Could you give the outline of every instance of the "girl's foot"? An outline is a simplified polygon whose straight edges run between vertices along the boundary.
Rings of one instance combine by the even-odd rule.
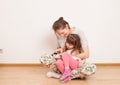
[[[63,80],[62,79],[62,83],[65,83],[71,80],[71,77],[69,76],[67,77]]]
[[[65,70],[61,78],[60,79],[60,80],[64,80],[66,78],[70,76],[70,69],[65,69]]]

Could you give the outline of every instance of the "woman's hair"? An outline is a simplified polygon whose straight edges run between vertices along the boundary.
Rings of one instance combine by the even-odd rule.
[[[78,34],[69,34],[66,40],[66,43],[72,44],[74,47],[71,53],[75,52],[73,51],[78,51],[80,54],[83,50],[82,49],[81,40]],[[65,44],[65,51],[68,50]]]
[[[67,24],[70,30],[70,28],[69,23],[62,18],[64,17],[60,17],[58,20],[53,23],[53,30],[55,31],[61,28],[64,29],[66,26]]]

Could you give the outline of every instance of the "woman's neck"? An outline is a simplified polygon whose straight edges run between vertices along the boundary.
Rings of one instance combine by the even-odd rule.
[[[75,27],[71,28],[70,29],[70,33],[73,33],[75,29]]]

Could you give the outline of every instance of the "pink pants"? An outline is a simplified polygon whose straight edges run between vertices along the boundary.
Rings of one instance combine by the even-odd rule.
[[[79,61],[75,60],[74,60],[72,56],[65,52],[63,53],[62,54],[62,59],[58,59],[55,64],[56,64],[57,67],[59,71],[63,74],[64,73],[64,69],[67,67],[71,68],[69,69],[71,70],[75,69],[79,67]]]

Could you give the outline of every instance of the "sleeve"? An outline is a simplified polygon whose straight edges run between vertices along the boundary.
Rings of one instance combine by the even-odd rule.
[[[86,37],[83,31],[81,30],[80,29],[78,33],[80,34],[78,34],[80,37],[83,50],[84,49],[88,46],[88,42]]]
[[[60,38],[56,33],[57,40],[57,44],[58,48],[63,48],[64,50],[64,47],[66,39],[64,38]]]
[[[57,46],[57,48],[60,48],[61,47],[59,41],[59,39],[56,33]]]

